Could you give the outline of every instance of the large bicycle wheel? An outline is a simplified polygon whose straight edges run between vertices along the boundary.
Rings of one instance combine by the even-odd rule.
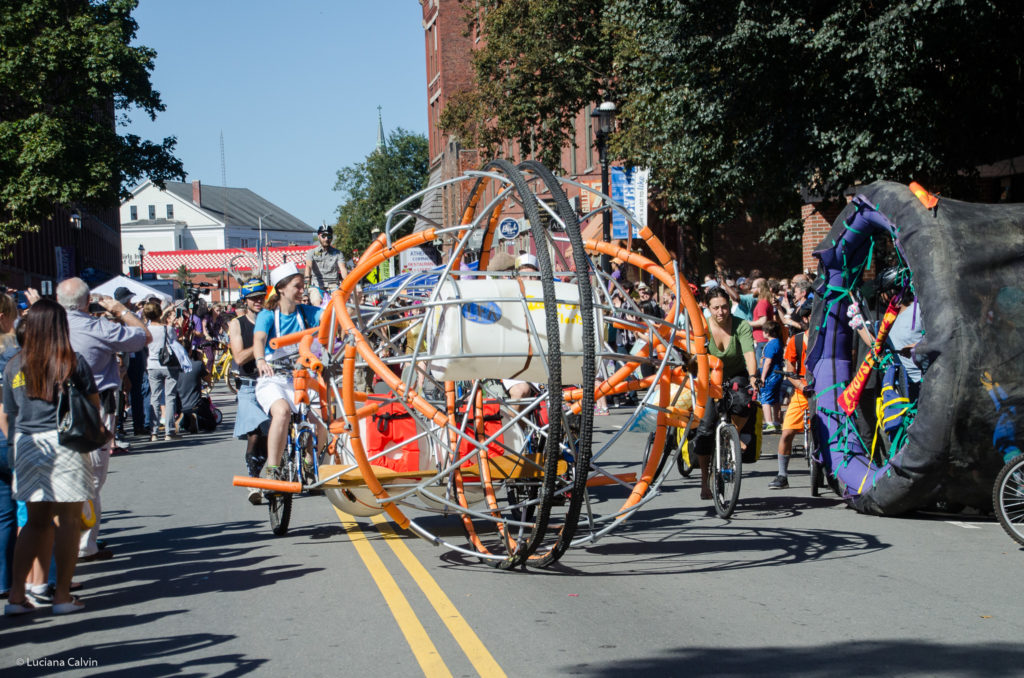
[[[1007,534],[1019,544],[1024,545],[1024,455],[1019,455],[1005,464],[996,479],[993,491],[993,503],[998,520]]]
[[[818,497],[820,494],[820,490],[823,485],[823,470],[822,465],[818,458],[817,449],[809,425],[804,427],[804,444],[809,466],[810,487],[811,497]]]
[[[271,528],[274,535],[283,536],[287,534],[292,510],[293,494],[289,492],[269,492],[267,496],[268,502]],[[293,482],[299,479],[293,460],[285,459],[281,468],[285,470],[285,480]]]
[[[718,449],[712,456],[711,478],[714,502],[717,515],[721,518],[726,519],[730,517],[735,509],[738,500],[741,482],[742,460],[739,436],[736,427],[730,424],[718,427],[717,440]]]

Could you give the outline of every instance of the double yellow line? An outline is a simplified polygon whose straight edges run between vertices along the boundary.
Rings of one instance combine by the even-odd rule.
[[[425,629],[395,580],[371,545],[366,535],[352,517],[335,508],[343,527],[382,594],[423,672],[429,678],[452,675]],[[382,516],[374,516],[372,520],[388,545],[427,598],[479,675],[501,677],[506,675],[481,641],[441,588]]]

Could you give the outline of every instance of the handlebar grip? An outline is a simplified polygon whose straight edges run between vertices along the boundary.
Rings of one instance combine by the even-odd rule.
[[[270,349],[277,349],[286,346],[297,344],[304,336],[314,334],[319,331],[319,327],[314,327],[302,331],[280,336],[270,339],[269,343]]]

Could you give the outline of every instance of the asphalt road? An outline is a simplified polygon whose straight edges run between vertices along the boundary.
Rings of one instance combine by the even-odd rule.
[[[828,494],[810,498],[805,466],[796,460],[789,490],[772,492],[766,487],[776,470],[773,435],[760,462],[745,467],[740,505],[732,521],[721,521],[698,496],[697,480],[671,477],[661,495],[611,536],[587,548],[571,550],[549,571],[502,572],[367,519],[340,516],[324,498],[308,497],[295,501],[292,531],[284,538],[271,537],[265,508],[248,505],[243,489],[230,487],[231,475],[244,472],[241,443],[229,438],[233,407],[222,390],[215,396],[227,414],[222,432],[170,443],[139,442],[131,455],[114,457],[104,495],[104,536],[117,557],[78,566],[86,612],[58,618],[43,610],[27,617],[0,619],[0,671],[4,676],[77,675],[171,676],[307,675],[440,676],[672,675],[687,676],[1024,676],[1024,607],[1008,582],[1024,567],[1024,554],[989,516],[920,514],[897,520],[857,515]],[[597,419],[606,429],[622,423],[623,413]],[[459,534],[458,524],[437,519],[436,529]]]

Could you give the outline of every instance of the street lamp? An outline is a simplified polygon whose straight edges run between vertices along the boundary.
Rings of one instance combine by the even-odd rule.
[[[139,259],[139,280],[142,281],[143,279],[143,265],[145,250],[144,245],[140,243],[138,247]]]
[[[615,126],[616,106],[614,102],[604,101],[592,112],[591,117],[594,123],[596,141],[601,169],[601,190],[605,195],[609,195],[609,170],[607,152],[607,142]],[[611,241],[611,208],[606,206],[602,214],[603,238],[606,243]],[[602,254],[602,267],[606,274],[611,274],[611,260],[607,254]]]

